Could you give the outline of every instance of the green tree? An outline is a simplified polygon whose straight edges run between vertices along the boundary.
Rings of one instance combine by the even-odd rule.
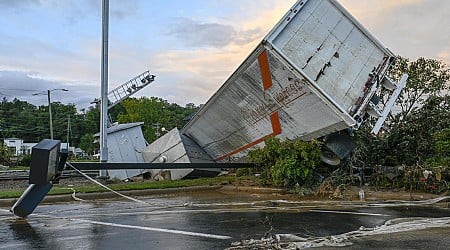
[[[427,159],[435,154],[433,135],[445,128],[450,127],[450,97],[448,94],[449,89],[450,71],[447,65],[438,60],[421,58],[412,62],[407,59],[399,57],[396,65],[390,72],[392,78],[397,79],[404,73],[409,73],[409,78],[407,84],[397,103],[397,108],[401,111],[391,114],[390,118],[387,122],[389,129],[385,130],[382,135],[375,138],[371,136],[369,132],[372,124],[368,123],[357,132],[357,141],[358,145],[353,162],[358,162],[366,166],[385,165],[395,166],[404,164],[408,165],[421,164]]]
[[[320,153],[321,145],[316,141],[307,142],[299,140],[286,140],[282,142],[277,138],[267,138],[265,141],[265,147],[253,150],[249,152],[247,161],[257,163],[262,171],[262,180],[267,183],[271,183],[277,186],[288,188],[292,188],[296,185],[304,185],[311,184],[314,169],[320,164]]]
[[[145,122],[144,127],[144,134],[150,142],[156,139],[156,132],[162,133],[161,128],[163,127],[169,130],[175,127],[182,128],[187,121],[184,118],[199,108],[192,104],[188,104],[185,108],[173,103],[169,103],[165,100],[156,97],[148,98],[143,97],[139,99],[131,98],[128,99],[109,110],[109,116],[112,121],[127,122]],[[8,100],[4,97],[0,103],[0,130],[2,138],[13,137],[20,138],[27,142],[36,142],[46,138],[50,138],[49,119],[48,105],[35,106],[19,99]],[[63,104],[59,102],[52,102],[52,109],[54,138],[65,141],[68,135],[71,145],[79,147],[81,142],[81,138],[87,134],[94,134],[100,131],[100,110],[97,105],[77,112],[76,108],[74,104]],[[154,125],[158,125],[160,129],[157,131]],[[70,125],[68,126],[69,116],[70,118]]]
[[[29,140],[44,132],[40,128],[36,128],[36,123],[39,123],[40,115],[40,111],[35,106],[23,101],[16,99],[16,98],[9,102],[5,97],[0,104],[0,109],[2,132],[4,138],[9,137],[19,137],[25,140]]]
[[[10,159],[12,155],[10,150],[1,142],[0,145],[0,164],[3,165],[9,166],[10,164]]]
[[[434,150],[436,154],[426,160],[426,165],[433,168],[438,167],[443,167],[449,169],[450,169],[450,128],[446,128],[434,134],[433,138],[434,144]]]
[[[88,153],[90,155],[92,155],[94,150],[99,147],[98,143],[94,143],[94,135],[92,134],[86,134],[81,137],[80,144],[79,144],[81,149]]]
[[[90,133],[94,134],[100,131],[100,109],[97,107],[93,107],[91,106],[86,113],[85,115],[84,113],[85,129],[86,129],[85,133]]]
[[[396,81],[398,81],[404,73],[409,75],[407,84],[401,93],[396,104],[401,110],[400,112],[391,116],[393,120],[398,122],[401,121],[407,117],[415,110],[419,109],[424,105],[428,98],[433,97],[440,96],[450,89],[449,81],[450,79],[450,68],[443,62],[439,60],[433,59],[420,58],[414,61],[399,56],[396,59],[396,63],[389,73],[391,78]]]
[[[148,98],[144,97],[138,98],[140,99],[132,98],[126,99],[122,104],[125,110],[125,112],[118,113],[118,119],[119,123],[144,122],[143,129],[144,137],[150,142],[154,141],[158,136],[157,135],[162,133],[161,128],[165,128],[166,130],[170,130],[176,127],[181,128],[186,124],[185,117],[197,109],[191,105],[188,107],[184,108],[174,103],[169,103],[165,100],[155,97]]]
[[[65,141],[69,132],[68,129],[70,125],[68,126],[69,118],[70,116],[70,122],[72,123],[76,120],[77,116],[77,110],[75,104],[68,104],[66,105],[59,102],[53,102],[52,105],[53,127],[54,139]],[[78,144],[80,138],[77,132],[74,136],[73,132],[71,136],[69,133],[70,141],[75,144]]]

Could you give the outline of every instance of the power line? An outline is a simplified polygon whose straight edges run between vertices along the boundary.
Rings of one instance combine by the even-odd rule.
[[[6,94],[9,92],[3,92],[6,91],[10,91],[27,92],[35,92],[39,90],[23,89],[8,88],[4,88],[0,87],[0,92],[0,96],[7,97],[12,97],[16,98],[21,96],[19,96],[10,94]],[[30,94],[23,94],[22,97],[28,95]]]
[[[0,87],[1,90],[17,91],[32,92],[41,91],[39,90],[23,89],[5,88],[2,88]]]

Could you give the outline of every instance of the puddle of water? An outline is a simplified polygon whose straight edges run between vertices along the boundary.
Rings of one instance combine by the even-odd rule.
[[[64,248],[72,245],[55,242],[53,238],[64,239],[71,239],[80,243],[71,247],[84,248],[101,248],[133,245],[148,248],[148,242],[159,242],[161,248],[171,249],[182,246],[199,249],[224,248],[230,246],[234,249],[244,249],[239,247],[254,245],[266,246],[277,243],[280,249],[291,249],[321,246],[349,246],[354,240],[377,235],[388,235],[392,233],[414,231],[439,227],[449,228],[449,210],[433,210],[431,205],[444,200],[445,197],[421,202],[399,202],[384,204],[364,202],[314,201],[291,200],[281,196],[254,196],[250,194],[224,194],[217,192],[211,192],[145,197],[140,198],[146,204],[128,201],[107,200],[98,202],[87,201],[39,206],[35,214],[30,215],[29,222],[37,237],[24,243],[20,230],[26,233],[27,227],[19,226],[8,227],[15,222],[14,217],[7,209],[0,209],[0,226],[6,225],[5,233],[0,232],[0,241],[4,240],[8,247],[23,249],[38,243],[45,248]],[[272,219],[270,227],[274,227],[273,237],[260,239],[268,229],[262,221],[268,217]],[[219,240],[212,238],[194,236],[195,232],[221,236],[230,236],[234,239]],[[392,219],[396,217],[415,217],[413,216],[432,217],[440,216],[445,218],[424,218]],[[238,239],[250,239],[239,242]],[[259,247],[265,249],[269,247]]]

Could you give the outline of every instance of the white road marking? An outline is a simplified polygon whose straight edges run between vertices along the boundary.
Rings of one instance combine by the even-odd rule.
[[[310,210],[310,212],[327,213],[345,214],[359,215],[366,216],[381,216],[385,217],[390,216],[385,214],[370,213],[356,212],[346,211],[342,211],[324,210]]]
[[[191,232],[178,230],[167,229],[148,227],[130,225],[113,223],[104,222],[88,220],[81,220],[77,219],[77,221],[94,224],[101,225],[117,227],[133,229],[137,229],[149,231],[153,231],[167,233],[178,234],[185,235],[202,237],[218,239],[224,240],[232,238],[229,236],[218,235],[202,233]]]
[[[41,214],[33,214],[33,216],[43,218],[59,219],[63,219],[80,222],[101,225],[117,227],[133,229],[138,229],[142,230],[159,232],[177,234],[192,236],[211,238],[224,240],[233,238],[230,236],[218,235],[202,233],[193,232],[178,230],[158,228],[139,226],[123,224],[112,223],[83,219],[79,219],[71,217],[59,217]]]
[[[1,209],[0,207],[0,212],[6,213],[11,215],[12,214],[11,211],[5,209]]]
[[[25,246],[28,244],[24,243],[12,243],[10,244],[6,243],[2,243],[2,245],[0,245],[0,249],[17,249],[19,247]]]

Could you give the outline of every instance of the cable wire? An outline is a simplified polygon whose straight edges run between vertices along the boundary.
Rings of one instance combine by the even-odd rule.
[[[110,188],[94,179],[82,172],[76,168],[71,164],[67,162],[66,165],[67,165],[86,178],[96,184],[122,197],[127,199],[138,203],[143,204],[149,205],[147,202],[136,199],[126,195],[120,193]]]

